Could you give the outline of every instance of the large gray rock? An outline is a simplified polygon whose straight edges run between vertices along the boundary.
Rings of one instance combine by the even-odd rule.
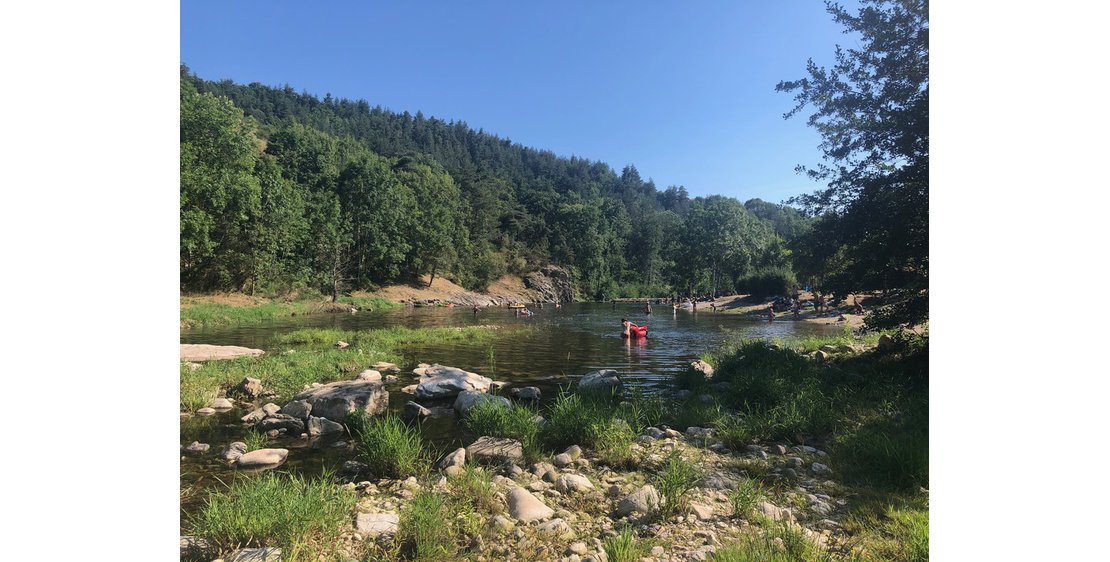
[[[415,420],[424,418],[432,415],[432,411],[429,409],[413,401],[408,401],[403,407],[401,413],[401,418],[408,420]]]
[[[538,401],[541,397],[541,392],[539,388],[534,386],[529,386],[527,387],[510,389],[510,394],[515,398],[525,401]]]
[[[205,344],[180,344],[180,360],[184,362],[196,362],[200,361],[232,359],[245,356],[257,357],[265,353],[263,350],[236,346],[224,346]]]
[[[253,469],[272,468],[278,466],[286,460],[289,452],[287,449],[272,448],[266,448],[248,452],[237,458],[236,464],[239,468],[248,469]]]
[[[521,522],[526,523],[534,521],[541,521],[549,518],[554,514],[554,510],[546,505],[540,500],[523,488],[517,487],[509,491],[507,495],[507,499],[510,515],[515,519]]]
[[[234,461],[247,452],[247,445],[243,442],[232,442],[224,447],[219,456],[226,461]]]
[[[256,423],[262,421],[267,415],[265,411],[260,408],[256,408],[249,413],[241,417],[241,421],[245,423]]]
[[[282,562],[281,548],[268,547],[270,548],[253,548],[241,549],[234,551],[223,560],[226,562]]]
[[[388,393],[381,382],[353,380],[334,382],[304,391],[294,397],[294,400],[304,400],[312,405],[312,414],[317,417],[322,417],[340,423],[345,422],[349,412],[362,411],[369,415],[384,413],[388,405]]]
[[[650,513],[658,508],[660,501],[659,495],[655,488],[649,484],[630,494],[621,499],[617,508],[617,516],[624,516],[636,513],[646,514]]]
[[[472,391],[464,391],[459,393],[453,405],[454,410],[458,413],[459,416],[465,417],[471,408],[479,404],[492,403],[507,409],[511,408],[511,404],[507,398],[500,396],[491,395],[484,392]]]
[[[381,372],[386,372],[395,374],[400,372],[400,368],[395,364],[387,362],[378,362],[370,366],[371,369]]]
[[[382,381],[382,376],[380,372],[372,369],[368,369],[360,373],[356,378],[357,380],[374,381]]]
[[[359,513],[356,518],[355,527],[356,531],[364,537],[369,538],[377,537],[383,535],[394,535],[398,529],[399,521],[399,516],[395,513]]]
[[[233,407],[234,405],[232,401],[226,398],[222,397],[217,397],[212,400],[209,407],[220,410],[229,409]]]
[[[264,431],[285,429],[289,434],[298,435],[304,431],[305,425],[302,420],[294,417],[282,414],[277,414],[263,420],[257,424],[257,430]]]
[[[523,454],[521,441],[505,438],[496,438],[488,436],[482,436],[466,448],[466,455],[478,462],[485,461],[500,463],[514,463],[522,459]]]
[[[438,464],[439,469],[444,469],[455,466],[461,467],[464,465],[466,456],[466,448],[458,448],[453,452],[446,455]]]
[[[295,418],[306,419],[310,416],[312,409],[312,404],[305,400],[294,400],[285,405],[280,412],[281,413]]]
[[[432,399],[453,397],[464,391],[471,391],[488,392],[492,380],[486,377],[457,368],[438,365],[419,367],[412,372],[420,377],[420,381],[414,392],[417,399]]]
[[[757,510],[765,516],[777,521],[785,521],[796,522],[795,517],[789,509],[779,507],[765,501],[757,503]]]
[[[577,388],[578,392],[585,393],[597,393],[607,395],[619,395],[623,387],[623,383],[616,371],[611,369],[604,369],[602,370],[589,372],[582,377],[579,382]]]
[[[310,416],[308,423],[308,434],[314,437],[324,435],[331,435],[341,433],[346,430],[343,425],[323,417]]]
[[[558,478],[555,484],[557,490],[564,493],[575,493],[594,489],[594,486],[588,478],[577,474],[564,474]]]

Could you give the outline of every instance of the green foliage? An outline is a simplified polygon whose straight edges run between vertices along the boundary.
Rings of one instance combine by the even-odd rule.
[[[311,481],[295,474],[287,475],[274,472],[268,472],[255,476],[239,476],[229,489],[210,493],[203,508],[186,521],[190,533],[208,540],[219,550],[226,551],[242,547],[275,546],[283,549],[283,560],[313,560],[317,554],[335,554],[339,534],[352,515],[357,500],[356,493],[332,482],[329,473]]]
[[[688,506],[689,500],[688,495],[690,491],[699,485],[703,477],[702,471],[696,464],[685,459],[678,450],[674,450],[665,458],[656,471],[652,479],[654,484],[661,496],[659,510],[660,516],[665,519],[683,513]]]
[[[600,431],[607,427],[612,415],[611,401],[587,397],[577,394],[564,392],[557,397],[540,432],[541,441],[547,449],[556,450],[577,444],[583,447],[592,447]]]
[[[446,494],[430,491],[421,491],[400,512],[397,540],[407,547],[410,561],[439,561],[447,559],[458,551],[458,541],[457,529],[454,523],[456,514],[451,500]]]
[[[604,550],[610,562],[638,562],[649,554],[650,550],[649,545],[637,539],[632,526],[624,526],[617,535],[609,537],[604,541]]]
[[[468,463],[460,474],[448,477],[448,481],[457,500],[468,502],[475,511],[489,515],[498,514],[504,512],[504,505],[498,494],[497,486],[492,482],[490,474],[483,469]]]
[[[186,328],[201,326],[228,325],[238,325],[259,323],[279,318],[326,312],[346,312],[347,308],[354,307],[360,310],[386,310],[398,308],[402,305],[377,297],[358,297],[348,296],[340,297],[338,303],[350,306],[338,307],[328,301],[321,295],[308,292],[300,295],[297,300],[280,300],[261,297],[251,299],[248,304],[239,305],[213,301],[205,297],[181,297],[180,313],[181,327]]]
[[[538,438],[540,429],[536,411],[518,404],[514,404],[507,408],[495,402],[483,402],[474,406],[469,410],[463,423],[468,430],[478,436],[487,436],[516,439],[520,441],[527,460],[531,461],[538,460],[540,454]]]
[[[796,269],[823,289],[842,296],[854,290],[897,289],[900,297],[886,310],[880,310],[868,319],[868,325],[879,328],[926,321],[928,312],[929,94],[928,1],[864,0],[855,15],[836,3],[827,4],[828,11],[846,32],[859,37],[853,49],[836,49],[836,63],[830,70],[808,62],[805,79],[780,82],[775,89],[795,93],[796,107],[785,116],[789,118],[809,106],[815,111],[807,121],[822,137],[821,149],[826,162],[809,171],[811,178],[827,181],[827,188],[792,200],[819,217],[812,229],[791,242]]]
[[[717,562],[797,562],[822,561],[830,559],[827,553],[821,552],[806,539],[799,528],[783,523],[777,523],[768,528],[759,536],[748,536],[740,541],[717,550],[710,559]],[[776,544],[775,538],[780,539],[782,546]]]
[[[610,466],[624,466],[633,458],[632,444],[637,434],[624,419],[613,418],[602,426],[591,429],[591,433],[595,434],[592,445],[595,449],[597,456],[601,462]]]
[[[750,294],[758,298],[773,296],[786,296],[798,285],[793,272],[788,268],[780,267],[757,270],[741,278],[737,282],[736,287],[739,292]]]
[[[263,432],[251,428],[244,432],[242,440],[247,447],[247,452],[264,448],[268,441],[267,435]]]
[[[881,418],[866,424],[841,439],[834,450],[834,461],[837,467],[842,467],[845,477],[850,481],[862,483],[878,488],[911,491],[928,485],[928,432],[927,413],[902,414],[899,419]]]
[[[431,460],[422,440],[419,430],[406,425],[392,413],[377,417],[368,417],[360,410],[348,415],[347,423],[360,452],[360,459],[368,465],[371,472],[379,477],[402,478],[426,473],[429,468]]]
[[[764,492],[762,485],[753,479],[745,479],[733,490],[729,494],[729,500],[732,507],[734,515],[739,518],[750,519],[756,514],[755,509],[759,502],[763,500]]]

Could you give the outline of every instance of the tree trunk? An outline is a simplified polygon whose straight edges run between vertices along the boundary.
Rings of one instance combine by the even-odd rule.
[[[433,265],[431,272],[430,278],[428,283],[428,287],[431,287],[435,277],[436,271],[438,264],[438,262],[434,262]]]

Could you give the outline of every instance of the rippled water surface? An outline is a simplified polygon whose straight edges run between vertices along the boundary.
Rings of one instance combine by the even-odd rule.
[[[531,330],[511,331],[510,337],[483,344],[456,343],[423,345],[405,349],[400,381],[389,388],[391,408],[400,408],[410,397],[398,390],[415,379],[410,372],[417,362],[436,363],[463,368],[516,386],[535,385],[542,389],[545,401],[551,399],[560,387],[591,370],[605,368],[618,370],[627,383],[651,392],[665,384],[669,376],[702,354],[716,349],[727,337],[769,338],[828,333],[840,328],[788,320],[767,321],[743,316],[679,310],[674,314],[667,305],[656,306],[654,315],[643,314],[641,306],[588,303],[535,309],[536,316],[518,317],[506,308],[483,309],[477,314],[466,308],[414,308],[386,311],[292,317],[259,325],[205,328],[182,331],[181,342],[249,346],[273,352],[283,350],[271,343],[275,335],[307,327],[359,330],[396,326],[418,327],[486,325],[531,326]],[[203,490],[234,479],[235,472],[214,459],[224,444],[239,439],[244,430],[238,420],[245,412],[237,409],[208,417],[183,417],[181,424],[182,445],[198,440],[212,446],[207,456],[182,458],[182,508],[188,513],[203,502]],[[354,458],[354,450],[333,447],[333,442],[309,442],[295,437],[273,440],[270,446],[290,448],[289,460],[280,469],[313,473],[329,468],[338,468],[343,460]],[[426,437],[443,448],[465,441],[452,417],[430,419],[423,428]],[[621,317],[650,328],[647,340],[627,340],[619,337]]]

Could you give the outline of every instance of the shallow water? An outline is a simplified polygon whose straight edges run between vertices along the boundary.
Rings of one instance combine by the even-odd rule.
[[[181,331],[181,342],[252,346],[274,352],[283,350],[272,343],[277,334],[308,327],[360,330],[396,326],[419,327],[489,325],[534,327],[487,344],[458,343],[422,345],[403,350],[404,361],[397,385],[389,385],[391,409],[399,409],[410,397],[398,390],[415,379],[410,372],[417,362],[436,363],[463,368],[515,386],[538,385],[546,401],[554,397],[559,389],[590,370],[606,368],[618,370],[627,384],[651,393],[663,387],[673,374],[704,353],[712,351],[729,337],[770,339],[795,335],[826,334],[841,328],[782,319],[774,322],[744,316],[680,310],[673,314],[668,305],[657,306],[653,315],[645,315],[639,305],[586,303],[536,309],[533,317],[517,317],[508,308],[484,308],[476,315],[468,308],[415,308],[386,311],[292,317],[256,325],[206,328]],[[237,409],[207,417],[181,417],[181,441],[184,446],[195,440],[212,445],[208,454],[198,457],[184,456],[181,463],[182,510],[190,513],[202,503],[205,489],[231,482],[236,472],[214,458],[226,443],[240,439],[244,431],[238,419],[247,412]],[[294,437],[271,440],[268,446],[290,448],[289,460],[278,469],[314,474],[330,468],[338,470],[343,461],[356,456],[350,448],[334,448],[330,442],[313,443]],[[441,448],[456,446],[469,438],[461,433],[453,417],[430,418],[421,428],[427,438]],[[627,340],[620,337],[620,318],[650,327],[647,340]]]

